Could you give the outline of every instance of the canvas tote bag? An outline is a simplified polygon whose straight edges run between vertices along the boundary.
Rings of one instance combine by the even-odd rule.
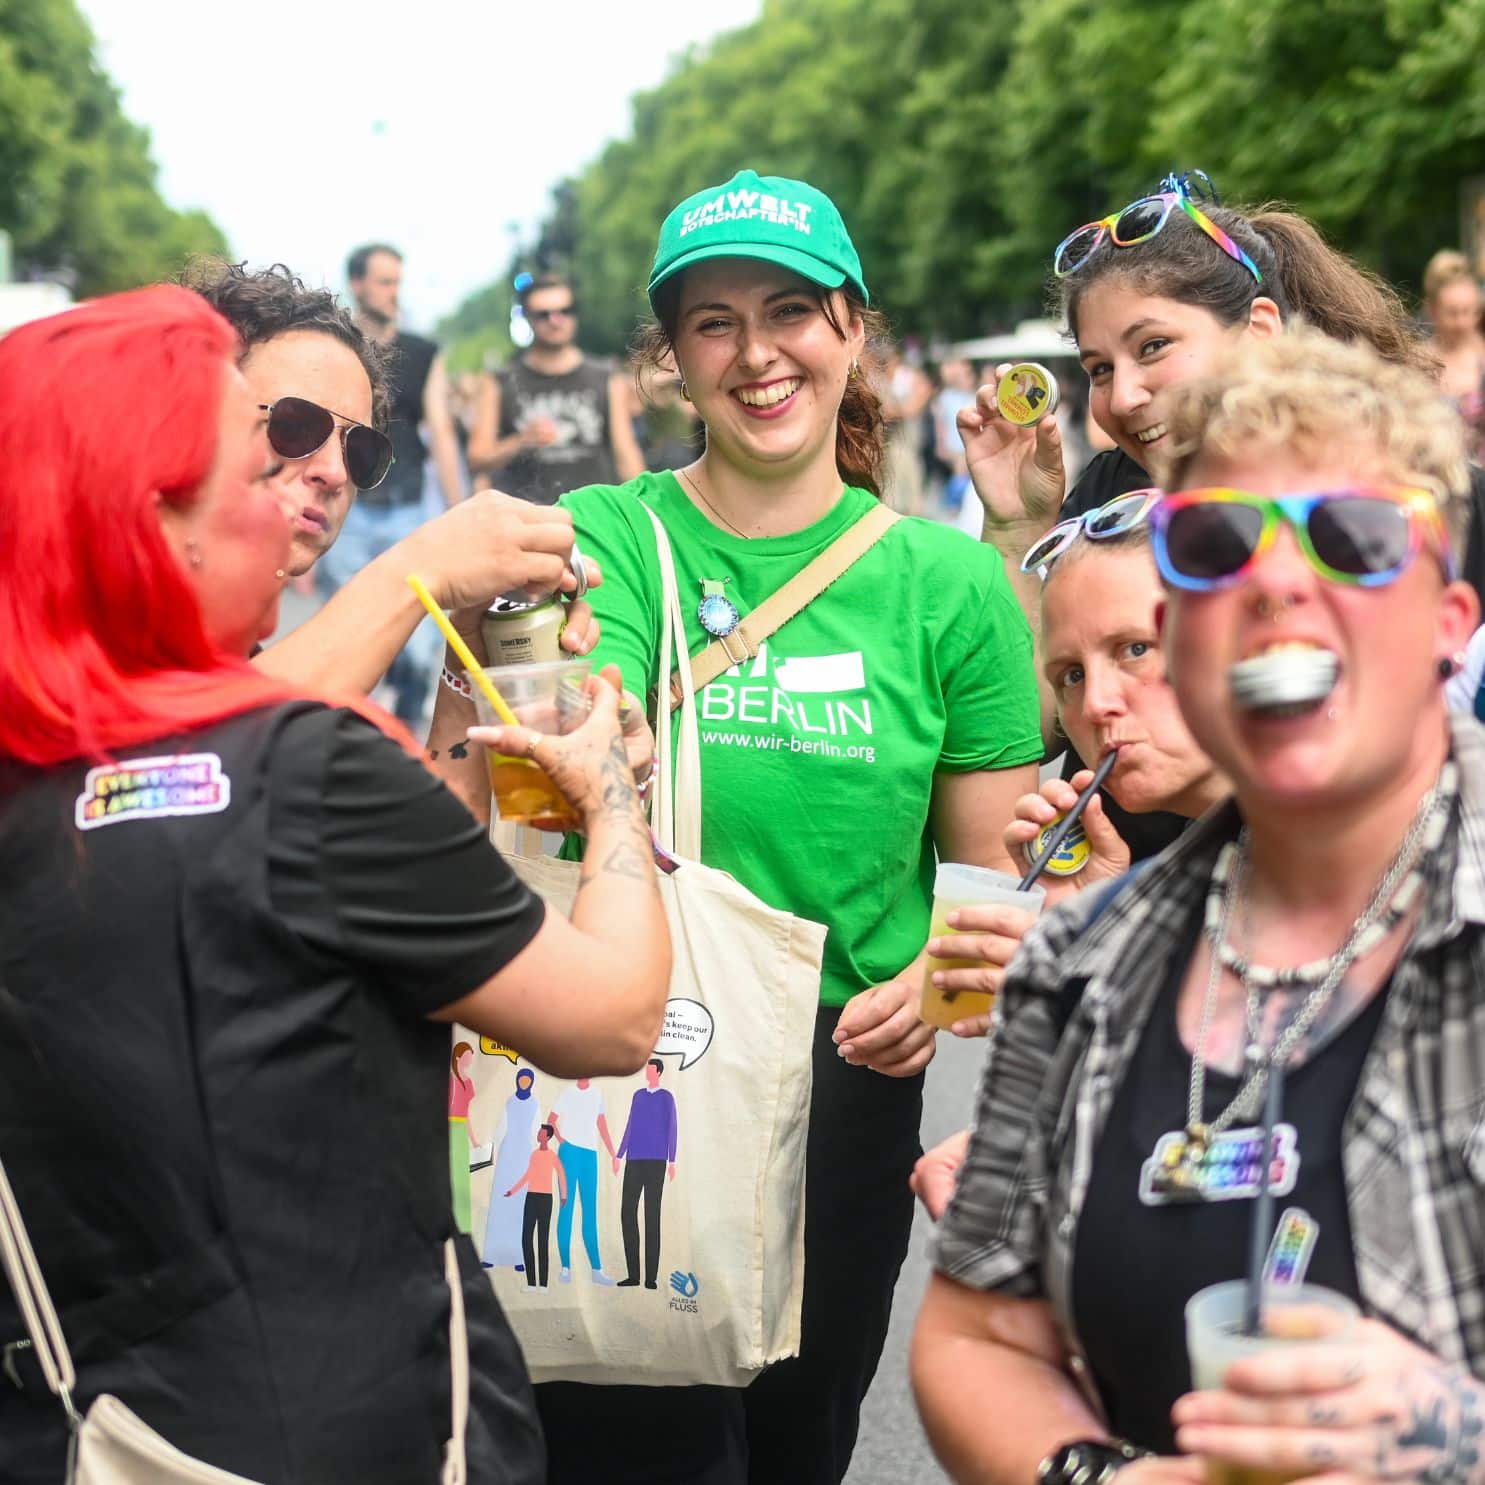
[[[172,1446],[116,1397],[102,1393],[83,1415],[78,1415],[72,1398],[77,1379],[69,1349],[5,1170],[0,1162],[0,1263],[15,1295],[30,1341],[49,1387],[65,1411],[71,1435],[65,1485],[256,1485],[248,1478],[199,1461]],[[450,1339],[452,1374],[452,1432],[440,1477],[441,1485],[466,1485],[466,1441],[469,1383],[467,1336],[462,1286],[452,1239],[445,1244],[445,1272],[451,1296]]]
[[[669,677],[679,644],[683,698],[673,750],[669,687],[658,686],[655,828],[659,843],[679,864],[659,881],[674,946],[674,966],[658,1053],[663,1072],[594,1079],[586,1090],[532,1068],[513,1050],[456,1027],[455,1038],[473,1048],[472,1146],[471,1206],[472,1235],[535,1379],[647,1385],[748,1384],[767,1364],[798,1353],[803,1277],[805,1151],[811,1088],[811,1055],[825,927],[766,905],[730,876],[701,862],[701,779],[697,710],[669,541],[653,512],[665,608],[658,676]],[[556,910],[570,914],[581,867],[544,856],[527,844],[533,833],[496,830],[496,838],[521,876]],[[559,1137],[544,1141],[559,1156],[560,1181],[540,1151],[542,1128],[554,1111]],[[627,1129],[638,1152],[615,1162],[608,1149],[623,1150]],[[603,994],[603,966],[593,965],[593,994]],[[658,1231],[658,1261],[651,1272],[649,1245]],[[550,1195],[530,1190],[550,1180]],[[506,1196],[530,1171],[535,1178]]]

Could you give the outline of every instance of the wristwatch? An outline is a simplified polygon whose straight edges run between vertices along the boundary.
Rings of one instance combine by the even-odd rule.
[[[1141,1458],[1149,1457],[1149,1452],[1123,1440],[1079,1440],[1062,1445],[1042,1461],[1038,1469],[1038,1485],[1106,1485],[1123,1466]]]

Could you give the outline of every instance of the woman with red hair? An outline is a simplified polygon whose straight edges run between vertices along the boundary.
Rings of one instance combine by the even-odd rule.
[[[449,1431],[451,1380],[443,1245],[456,1231],[444,1177],[448,1022],[457,1020],[563,1077],[637,1070],[658,1034],[670,958],[642,814],[623,755],[614,685],[594,679],[590,719],[567,737],[500,736],[503,751],[533,753],[582,812],[599,868],[584,882],[571,921],[544,912],[396,726],[362,701],[346,707],[295,692],[246,661],[274,622],[291,535],[260,408],[236,366],[233,330],[195,294],[164,286],[106,299],[20,329],[0,344],[0,1050],[0,1151],[78,1367],[78,1407],[108,1391],[188,1454],[261,1481],[434,1480]],[[467,1447],[471,1479],[535,1483],[545,1472],[536,1414],[518,1351],[466,1238],[457,1239],[472,1366]],[[29,1350],[12,1296],[0,1290],[0,1478],[23,1485],[62,1477],[68,1427]],[[607,966],[602,998],[583,992],[598,961]]]

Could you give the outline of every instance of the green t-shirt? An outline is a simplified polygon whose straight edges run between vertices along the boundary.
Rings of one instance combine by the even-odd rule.
[[[928,812],[935,773],[998,769],[1039,761],[1043,753],[1030,633],[995,552],[946,526],[918,519],[900,520],[834,584],[770,637],[755,658],[717,678],[698,696],[702,790],[702,855],[708,864],[728,872],[766,902],[828,926],[820,999],[833,1007],[902,970],[922,949],[929,925],[934,864]],[[583,550],[601,563],[604,583],[587,595],[603,629],[594,664],[618,663],[627,689],[647,698],[657,685],[663,603],[655,535],[641,501],[660,516],[672,545],[690,655],[712,643],[698,617],[702,580],[728,581],[725,591],[744,618],[877,503],[866,490],[848,487],[828,515],[798,533],[748,540],[718,529],[694,507],[670,472],[645,474],[623,487],[589,486],[564,496]]]

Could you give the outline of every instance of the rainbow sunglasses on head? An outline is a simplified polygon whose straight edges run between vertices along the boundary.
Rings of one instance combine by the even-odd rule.
[[[1215,187],[1205,172],[1195,170],[1164,177],[1156,194],[1140,198],[1114,214],[1076,229],[1059,244],[1054,254],[1054,271],[1057,277],[1067,277],[1086,264],[1107,234],[1116,247],[1130,247],[1152,238],[1162,230],[1178,206],[1219,247],[1252,274],[1256,282],[1262,283],[1262,273],[1246,252],[1198,207],[1197,202],[1221,204]]]
[[[1305,558],[1322,578],[1338,584],[1379,588],[1396,580],[1422,548],[1425,531],[1432,534],[1446,579],[1453,581],[1455,570],[1447,533],[1437,500],[1429,491],[1413,487],[1381,486],[1268,496],[1222,487],[1189,489],[1166,496],[1151,511],[1156,561],[1163,579],[1172,586],[1194,592],[1212,592],[1240,582],[1272,546],[1281,520],[1289,525]]]
[[[1095,540],[1112,538],[1130,530],[1144,521],[1163,492],[1157,488],[1150,487],[1125,494],[1091,510],[1056,524],[1029,548],[1019,564],[1023,573],[1036,573],[1045,581],[1051,565],[1080,535]]]

